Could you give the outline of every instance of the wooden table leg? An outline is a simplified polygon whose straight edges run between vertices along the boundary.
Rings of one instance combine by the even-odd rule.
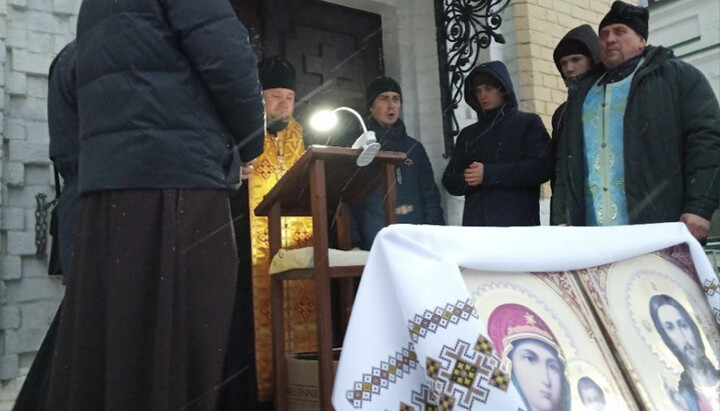
[[[331,400],[334,377],[332,349],[332,332],[331,305],[328,252],[327,211],[325,168],[323,160],[316,160],[310,168],[311,203],[313,227],[314,268],[318,342],[319,378],[319,386],[321,410],[332,411]]]
[[[341,311],[340,315],[341,327],[341,338],[343,338],[348,325],[355,294],[354,278],[339,278],[340,286],[339,304]],[[348,250],[352,249],[350,210],[347,203],[341,202],[338,207],[337,216],[338,246],[339,250]]]
[[[272,321],[273,359],[274,370],[275,410],[280,411],[287,410],[288,406],[287,404],[288,400],[287,392],[288,386],[287,363],[285,355],[285,330],[283,306],[284,281],[280,280],[275,280],[271,279],[271,299]]]

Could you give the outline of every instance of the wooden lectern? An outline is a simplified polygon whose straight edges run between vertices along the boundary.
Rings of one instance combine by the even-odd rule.
[[[363,266],[329,267],[328,250],[328,210],[335,212],[338,236],[338,248],[345,250],[351,249],[349,209],[382,183],[386,226],[395,222],[396,193],[394,184],[396,166],[403,164],[407,154],[401,153],[380,151],[370,165],[360,168],[354,163],[362,150],[338,147],[310,146],[305,153],[269,192],[255,210],[255,215],[268,217],[269,244],[271,260],[281,248],[281,216],[312,216],[313,234],[314,268],[308,269],[295,269],[271,275],[271,299],[275,388],[275,406],[277,410],[287,410],[287,368],[285,354],[285,343],[283,301],[283,281],[302,279],[314,279],[317,319],[320,399],[323,410],[331,410],[331,396],[334,380],[333,361],[330,278],[342,279],[341,300],[344,304],[342,316],[343,325],[347,326],[353,295],[352,278],[362,275]]]

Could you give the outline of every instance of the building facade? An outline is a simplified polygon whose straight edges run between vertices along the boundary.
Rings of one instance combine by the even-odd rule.
[[[0,0],[0,92],[4,97],[0,102],[0,254],[0,410],[10,409],[64,292],[60,279],[47,276],[46,259],[36,257],[36,194],[45,194],[48,200],[54,198],[53,174],[48,157],[48,135],[46,106],[48,69],[53,58],[74,35],[80,0]],[[384,73],[399,80],[403,89],[403,117],[410,135],[422,141],[428,151],[438,182],[446,166],[436,26],[436,8],[449,0],[332,0],[327,3],[380,16],[382,35],[382,69]],[[509,67],[522,110],[538,112],[549,129],[552,112],[565,98],[566,90],[552,59],[552,51],[559,40],[569,29],[584,23],[596,26],[609,8],[611,0],[513,0],[502,14],[503,22],[499,30],[506,39],[505,44],[491,43],[489,48],[480,50],[479,62],[490,60],[503,60]],[[444,204],[450,223],[459,224],[463,202],[444,193]],[[475,121],[475,113],[462,102],[455,113],[461,128]],[[464,3],[482,3],[477,0],[460,0]],[[544,190],[544,197],[549,197],[549,190]]]
[[[712,0],[655,0],[649,7],[650,19],[649,44],[659,44],[672,49],[677,57],[697,67],[707,78],[716,96],[720,99],[720,2]]]

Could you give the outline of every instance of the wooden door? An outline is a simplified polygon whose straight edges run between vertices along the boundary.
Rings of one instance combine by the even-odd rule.
[[[259,33],[259,40],[253,38],[259,58],[275,55],[283,56],[296,67],[297,77],[295,118],[303,125],[306,144],[350,145],[360,134],[361,129],[356,119],[348,113],[340,113],[341,123],[333,132],[320,135],[311,130],[308,123],[311,115],[320,108],[351,107],[365,117],[365,87],[375,78],[383,74],[381,16],[317,0],[231,0],[241,20],[249,29],[252,37]]]

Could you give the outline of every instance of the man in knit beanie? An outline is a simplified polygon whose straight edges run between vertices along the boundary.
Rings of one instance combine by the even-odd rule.
[[[555,189],[552,204],[552,219],[557,224],[602,226],[682,221],[697,240],[705,239],[710,226],[710,219],[720,200],[720,115],[720,106],[707,80],[698,69],[675,58],[671,49],[648,45],[648,12],[646,8],[616,1],[599,25],[599,47],[604,70],[597,70],[570,87],[557,155]]]
[[[369,113],[367,124],[368,129],[374,131],[382,150],[407,153],[407,159],[403,167],[399,167],[396,172],[396,219],[397,223],[444,225],[443,212],[440,203],[440,194],[436,184],[430,161],[422,143],[407,134],[404,122],[400,118],[402,111],[402,91],[398,81],[388,77],[380,77],[371,82],[366,89],[366,108]],[[381,189],[377,188],[352,210],[352,246],[369,251],[377,234],[384,226],[384,213]]]
[[[372,108],[377,97],[384,93],[390,93],[397,99],[400,104],[402,103],[402,91],[400,85],[393,79],[389,77],[379,77],[372,82],[366,89],[366,108],[368,112],[372,112]]]
[[[648,12],[646,8],[631,5],[620,1],[616,1],[601,22],[599,27],[601,58],[607,68],[611,69],[642,54],[647,44],[648,32]]]

